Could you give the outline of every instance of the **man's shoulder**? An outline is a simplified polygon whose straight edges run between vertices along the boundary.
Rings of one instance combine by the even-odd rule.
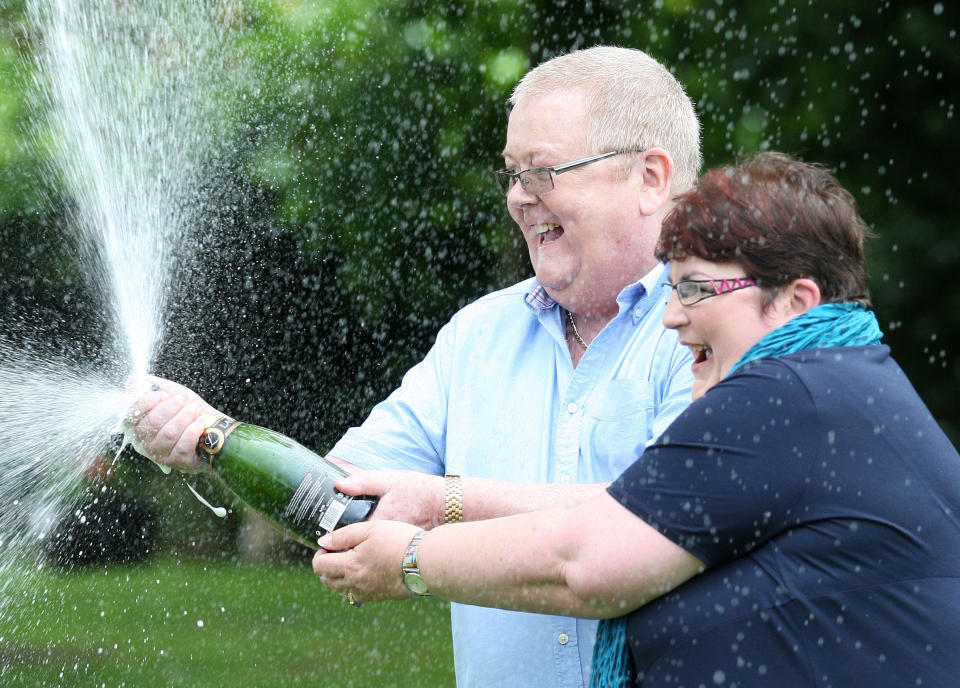
[[[466,305],[454,314],[453,320],[468,321],[478,318],[485,319],[495,315],[509,315],[514,316],[517,312],[522,313],[527,312],[533,315],[533,311],[526,303],[525,298],[535,284],[535,278],[532,277],[512,285],[486,294]]]

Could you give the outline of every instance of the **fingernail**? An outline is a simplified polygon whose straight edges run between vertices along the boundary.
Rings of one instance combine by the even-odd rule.
[[[327,549],[330,544],[331,539],[329,535],[325,535],[318,540],[318,544],[322,549]]]

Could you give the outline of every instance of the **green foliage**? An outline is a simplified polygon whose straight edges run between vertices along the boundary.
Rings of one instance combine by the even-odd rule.
[[[201,305],[197,300],[175,298],[158,370],[196,386],[240,417],[278,428],[313,446],[326,447],[390,390],[432,342],[435,331],[462,304],[530,273],[527,257],[489,172],[499,164],[511,85],[528,67],[560,52],[607,42],[645,49],[674,70],[698,105],[708,166],[763,149],[779,149],[832,167],[856,197],[878,237],[869,249],[875,306],[895,354],[939,420],[956,440],[960,431],[953,391],[960,380],[960,315],[948,283],[960,252],[951,188],[957,151],[956,94],[959,73],[956,10],[947,3],[907,0],[868,7],[854,0],[797,3],[708,0],[659,0],[645,4],[614,1],[508,0],[472,3],[244,0],[220,14],[231,40],[224,63],[234,64],[235,96],[223,101],[218,112],[232,158],[212,169],[201,242],[225,255],[220,274],[186,283],[194,294],[220,294],[236,318],[213,337],[186,323]],[[2,261],[19,286],[17,245],[53,243],[63,197],[38,205],[35,189],[43,151],[23,146],[24,123],[32,120],[21,79],[5,80],[0,99],[0,236],[29,237],[5,240]],[[11,74],[12,59],[29,59],[30,45],[5,34],[0,41],[0,72]],[[12,3],[0,16],[16,35],[20,3]],[[54,304],[67,286],[50,284],[46,300]]]
[[[28,149],[27,140],[29,136],[27,97],[27,73],[22,62],[25,40],[22,24],[22,8],[19,2],[10,2],[6,6],[0,5],[0,44],[0,137],[0,220],[13,214],[37,212],[41,201],[36,185],[40,175],[40,161]]]

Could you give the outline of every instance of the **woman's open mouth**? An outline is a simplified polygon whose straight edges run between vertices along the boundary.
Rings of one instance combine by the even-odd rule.
[[[693,359],[692,369],[695,370],[713,358],[713,354],[712,349],[704,345],[687,345],[693,355]]]

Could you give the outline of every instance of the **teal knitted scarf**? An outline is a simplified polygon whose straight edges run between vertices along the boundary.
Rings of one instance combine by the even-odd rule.
[[[736,362],[726,376],[731,375],[747,362],[760,358],[779,357],[805,350],[841,346],[879,345],[882,334],[874,314],[857,303],[830,303],[817,306],[794,318],[761,338]],[[590,688],[627,688],[635,682],[634,669],[627,641],[626,627],[627,615],[615,619],[601,619],[593,655]]]

